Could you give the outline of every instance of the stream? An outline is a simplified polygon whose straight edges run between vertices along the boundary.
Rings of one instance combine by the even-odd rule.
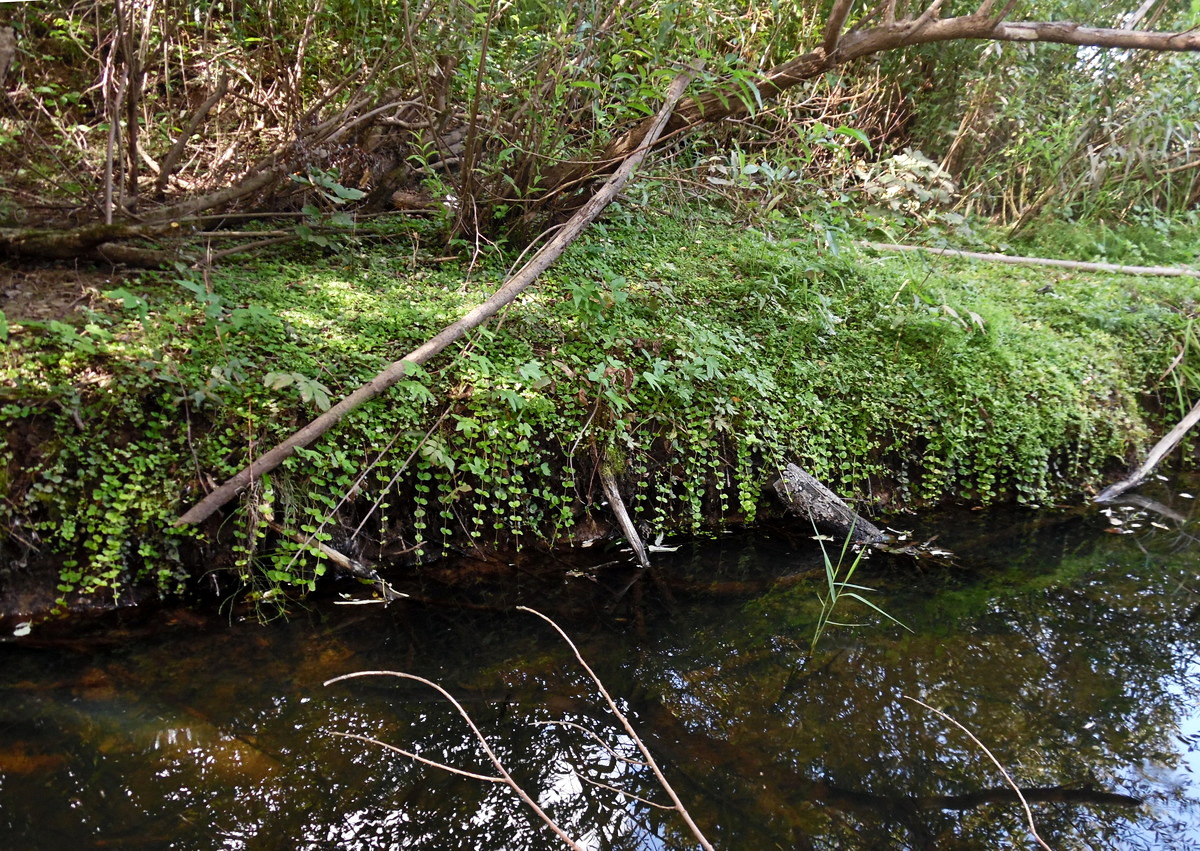
[[[173,610],[119,613],[84,634],[59,635],[49,626],[0,645],[0,848],[349,849],[549,849],[563,846],[506,785],[441,772],[357,735],[478,773],[495,774],[458,711],[426,684],[389,675],[322,683],[354,671],[403,671],[436,681],[458,699],[514,778],[585,849],[671,849],[700,847],[667,800],[630,738],[564,643],[545,622],[512,608],[517,602],[547,612],[566,630],[650,749],[695,821],[715,847],[726,849],[986,849],[1035,847],[1025,809],[992,756],[1022,791],[1041,839],[1054,849],[1178,849],[1200,847],[1200,754],[1200,552],[1194,479],[1142,489],[1159,505],[967,512],[891,520],[955,553],[954,566],[874,554],[854,574],[866,597],[903,626],[852,600],[841,600],[828,625],[812,650],[825,574],[820,547],[799,529],[725,535],[655,555],[649,575],[628,569],[617,551],[529,557],[476,570],[468,583],[433,570],[396,587],[421,599],[356,606],[370,594],[352,582],[264,627],[246,617]]]

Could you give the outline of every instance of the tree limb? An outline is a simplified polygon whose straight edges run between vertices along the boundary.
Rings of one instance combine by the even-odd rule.
[[[1200,51],[1200,31],[1156,32],[1090,27],[1071,22],[1002,22],[1011,4],[992,16],[977,13],[943,19],[925,19],[917,29],[913,20],[894,21],[894,4],[888,3],[882,25],[862,30],[853,30],[838,38],[832,54],[821,48],[792,59],[767,71],[757,83],[760,100],[766,101],[837,66],[868,55],[912,45],[963,39],[1058,43],[1093,47],[1169,51]],[[537,204],[546,207],[567,189],[582,185],[610,171],[626,154],[645,143],[651,123],[648,119],[611,142],[593,163],[570,162],[551,169],[546,175],[547,192]],[[731,81],[681,105],[670,117],[665,135],[673,135],[700,124],[744,114],[747,108],[738,93],[744,94],[745,81]],[[926,12],[941,7],[936,1]],[[986,3],[980,8],[990,11],[991,4]]]
[[[163,161],[156,182],[156,189],[160,194],[166,190],[169,179],[176,169],[189,141],[214,106],[225,96],[228,86],[228,75],[223,73],[213,93],[196,109]]]
[[[1197,403],[1175,427],[1154,446],[1141,466],[1127,478],[1108,487],[1093,499],[1098,503],[1109,502],[1144,481],[1158,464],[1180,443],[1186,434],[1200,419],[1200,403]]]
[[[669,115],[698,68],[692,67],[678,75],[669,88],[662,106],[646,136],[646,144],[630,153],[616,173],[594,197],[541,249],[497,291],[488,299],[403,358],[392,363],[372,379],[228,480],[178,519],[176,525],[194,524],[204,521],[252,481],[277,467],[300,447],[309,445],[340,421],[346,414],[389,389],[406,375],[410,365],[424,363],[492,317],[538,279],[615,197],[629,180],[661,133]]]
[[[841,36],[842,29],[853,5],[853,0],[836,0],[828,18],[823,43],[823,50],[827,56],[832,55],[836,49]]]

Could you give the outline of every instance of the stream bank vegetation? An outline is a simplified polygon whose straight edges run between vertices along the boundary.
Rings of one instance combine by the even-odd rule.
[[[203,482],[225,478],[394,356],[426,338],[503,279],[511,258],[497,250],[473,261],[430,262],[420,232],[397,234],[395,246],[347,245],[334,254],[259,256],[236,266],[150,275],[107,291],[93,290],[76,318],[10,322],[3,366],[6,381],[5,514],[14,561],[58,552],[63,560],[60,592],[110,590],[140,578],[176,589],[202,564],[229,572],[267,596],[286,588],[313,588],[330,563],[302,541],[311,539],[369,563],[402,563],[499,544],[578,541],[596,533],[588,518],[607,519],[597,469],[611,465],[636,523],[651,533],[688,533],[755,521],[767,503],[761,491],[788,459],[880,511],[944,500],[1046,504],[1098,486],[1111,465],[1133,454],[1194,389],[1174,363],[1190,333],[1196,288],[1173,279],[1067,274],[820,249],[794,219],[750,229],[722,209],[677,202],[669,219],[649,185],[594,227],[497,325],[476,330],[449,360],[415,371],[388,393],[352,411],[319,448],[303,449],[245,493],[237,510],[197,528],[174,526],[179,509]],[[302,535],[273,534],[272,523]]]
[[[29,300],[1,314],[5,563],[55,562],[60,605],[75,592],[114,591],[143,579],[176,591],[203,571],[221,596],[248,586],[259,601],[315,586],[339,552],[356,573],[480,548],[594,538],[605,474],[615,479],[637,525],[656,534],[753,522],[767,506],[761,489],[788,460],[879,508],[899,508],[942,499],[1044,503],[1096,486],[1106,468],[1134,453],[1156,426],[1168,388],[1187,399],[1194,283],[987,268],[856,251],[855,239],[904,238],[995,250],[1051,239],[1072,259],[1175,262],[1195,260],[1196,121],[1188,119],[1198,11],[1147,3],[1135,14],[1115,3],[1021,10],[1083,16],[1101,26],[1013,21],[1014,3],[942,19],[940,6],[735,9],[716,4],[494,4],[489,10],[334,3],[231,10],[177,2],[106,6],[82,0],[44,18],[22,5],[9,13],[0,67],[12,107],[0,120],[0,158],[9,163],[0,244],[9,257],[158,266],[145,276],[81,288],[68,311],[41,310]],[[458,341],[453,359],[408,367],[394,388],[348,413],[335,430],[264,474],[253,463],[318,413],[487,298],[533,245],[591,199],[601,180],[640,150],[669,79],[698,58],[704,67],[666,125],[659,162],[503,316]],[[181,509],[244,468],[254,473],[234,509],[193,530],[173,524]]]

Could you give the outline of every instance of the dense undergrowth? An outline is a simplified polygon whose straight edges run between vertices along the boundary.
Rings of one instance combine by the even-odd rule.
[[[11,315],[0,367],[2,521],[11,541],[62,557],[61,593],[97,591],[152,578],[164,591],[181,587],[198,566],[229,569],[261,594],[314,586],[327,562],[304,543],[314,539],[371,560],[410,560],[485,544],[561,540],[589,513],[607,516],[596,473],[602,463],[617,472],[634,518],[650,533],[699,530],[756,520],[764,486],[781,463],[794,459],[841,492],[893,509],[945,499],[1036,504],[1077,495],[1101,481],[1103,471],[1134,453],[1189,395],[1175,386],[1190,373],[1170,365],[1189,341],[1199,288],[1187,279],[1127,278],[891,257],[814,247],[809,227],[782,219],[751,229],[708,207],[677,208],[667,217],[628,202],[591,230],[503,319],[347,419],[243,496],[217,528],[177,529],[172,521],[204,492],[494,290],[514,259],[497,250],[468,261],[437,262],[418,231],[398,233],[390,244],[264,257],[207,274],[187,270],[147,277],[101,295],[73,322],[30,322]]]

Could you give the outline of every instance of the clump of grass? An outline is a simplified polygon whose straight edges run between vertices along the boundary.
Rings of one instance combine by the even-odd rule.
[[[866,606],[885,618],[911,632],[910,628],[863,595],[872,591],[869,587],[851,582],[857,570],[869,553],[868,547],[860,546],[854,549],[852,559],[851,535],[846,536],[836,562],[832,560],[825,544],[827,537],[817,533],[816,538],[820,544],[825,572],[826,584],[824,592],[817,595],[822,606],[810,646],[810,652],[814,652],[825,630],[830,626],[855,627],[865,624],[835,621],[831,618],[843,600],[852,600]]]

